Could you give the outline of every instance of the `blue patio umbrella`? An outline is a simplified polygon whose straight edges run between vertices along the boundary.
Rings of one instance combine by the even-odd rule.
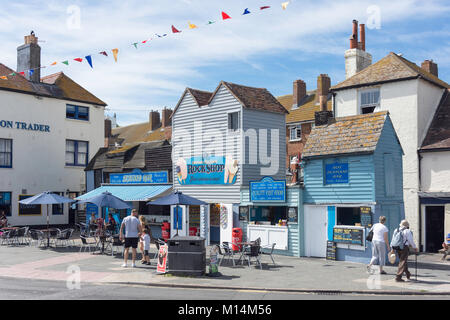
[[[48,191],[45,192],[41,193],[32,197],[19,201],[20,204],[29,205],[43,205],[41,204],[47,205],[47,230],[49,227],[49,210],[48,205],[51,204],[57,204],[70,203],[75,201],[75,200],[58,195]],[[48,241],[47,246],[49,246],[49,233],[47,233],[48,235]]]
[[[188,196],[178,191],[176,191],[171,194],[157,199],[146,204],[149,205],[177,205],[176,209],[177,227],[178,225],[178,206],[181,205],[207,205],[208,203],[195,198],[190,196]],[[178,234],[178,226],[177,228],[177,236]]]
[[[117,209],[131,209],[131,206],[121,199],[115,196],[111,193],[105,191],[105,192],[87,199],[78,201],[78,203],[91,203],[97,205],[97,207],[101,210],[102,207],[107,207]]]

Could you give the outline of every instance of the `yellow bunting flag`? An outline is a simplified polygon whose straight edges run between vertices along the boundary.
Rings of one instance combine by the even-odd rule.
[[[192,23],[188,22],[189,26],[189,29],[194,29],[198,27],[194,24],[190,24]]]
[[[116,49],[112,49],[113,57],[114,55],[115,62],[117,62],[118,51],[120,50]]]
[[[284,2],[280,5],[282,5],[283,10],[287,10],[286,9],[289,4],[289,1],[285,2]]]

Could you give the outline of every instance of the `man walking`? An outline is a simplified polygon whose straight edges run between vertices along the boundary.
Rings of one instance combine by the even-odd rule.
[[[408,269],[408,258],[411,246],[416,252],[419,252],[414,242],[412,233],[409,229],[409,222],[406,220],[402,220],[399,227],[395,232],[393,238],[394,240],[396,237],[396,233],[401,233],[400,238],[404,246],[399,247],[397,243],[391,243],[392,249],[396,249],[399,256],[399,262],[398,269],[395,280],[398,282],[405,282],[402,278],[403,273],[405,273],[408,280],[410,279],[411,275]]]
[[[127,263],[129,251],[129,248],[132,247],[132,267],[135,268],[136,251],[139,240],[139,234],[142,233],[142,227],[137,217],[138,213],[136,209],[133,209],[130,216],[127,216],[123,221],[121,225],[120,232],[120,238],[122,242],[124,237],[123,234],[123,230],[125,227],[125,242],[124,259],[124,263],[121,267],[127,267]]]

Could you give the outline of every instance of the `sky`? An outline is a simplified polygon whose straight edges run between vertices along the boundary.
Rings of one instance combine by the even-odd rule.
[[[188,0],[154,1],[131,0],[127,1],[47,0],[43,1],[29,0],[20,1],[0,0],[0,62],[12,68],[16,69],[16,48],[23,43],[23,37],[33,30],[40,41],[42,65],[69,60],[69,66],[61,64],[42,69],[41,76],[63,71],[68,76],[108,104],[106,112],[109,116],[116,113],[118,124],[122,126],[148,121],[149,111],[175,107],[186,87],[213,92],[221,80],[254,87],[266,88],[275,96],[292,94],[292,82],[300,78],[306,82],[308,91],[316,89],[317,75],[329,74],[333,85],[345,79],[344,52],[348,50],[353,18],[366,25],[366,50],[371,53],[375,62],[392,52],[402,53],[405,58],[419,65],[426,59],[432,59],[438,64],[440,78],[450,83],[450,0],[383,0],[379,1],[351,0],[291,0],[284,11],[280,4],[288,0],[250,0],[246,1]],[[79,63],[72,60],[91,54],[93,61],[93,69],[85,62]],[[111,51],[114,47],[119,49],[118,61],[114,62]],[[231,19],[222,20],[221,11],[227,12]],[[171,30],[172,25],[183,32],[174,35]],[[109,57],[99,55],[99,51],[108,51]],[[189,30],[188,23],[195,24],[198,28]],[[251,14],[241,15],[247,7]],[[265,10],[260,10],[260,6],[271,6]],[[156,34],[167,36],[160,39]],[[138,42],[137,49],[132,44]],[[208,26],[209,21],[216,22]]]

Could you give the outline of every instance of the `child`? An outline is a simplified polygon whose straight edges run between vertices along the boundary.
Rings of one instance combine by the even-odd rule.
[[[143,243],[144,251],[144,261],[141,263],[148,265],[150,265],[149,251],[150,249],[150,238],[148,229],[144,228],[143,231],[143,235],[142,233],[141,239]]]

